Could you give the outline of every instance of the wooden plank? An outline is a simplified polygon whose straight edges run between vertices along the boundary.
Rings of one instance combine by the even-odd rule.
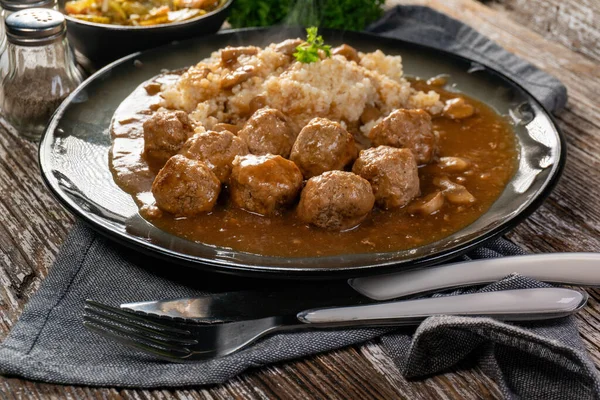
[[[52,197],[44,188],[37,166],[37,145],[20,138],[0,124],[0,284],[0,322],[4,325],[11,325],[24,304],[37,287],[45,275],[55,256],[73,219]],[[4,329],[0,336],[6,332]]]
[[[598,65],[590,59],[595,53],[578,54],[563,47],[559,39],[555,43],[530,30],[529,23],[535,30],[540,28],[529,17],[515,18],[522,1],[512,1],[513,8],[488,7],[470,0],[441,1],[420,1],[466,22],[512,51],[540,66],[565,82],[571,96],[567,109],[558,116],[559,124],[568,137],[570,157],[563,179],[556,192],[542,208],[512,233],[510,238],[534,252],[589,250],[600,251],[600,210],[594,208],[600,203],[600,160],[600,111],[596,93],[600,93]],[[374,342],[368,344],[248,372],[222,385],[180,390],[129,390],[49,385],[12,378],[0,378],[0,397],[14,399],[44,399],[48,398],[145,399],[315,398],[359,398],[464,399],[501,398],[501,394],[493,382],[478,370],[466,366],[442,375],[415,382],[404,379],[380,345]],[[36,146],[18,138],[0,127],[0,303],[0,339],[8,333],[26,301],[46,274],[50,262],[71,225],[72,219],[42,187],[36,165]],[[599,290],[589,290],[592,297],[589,306],[578,316],[581,334],[596,364],[600,366],[600,319]],[[595,0],[581,0],[581,4],[586,5]],[[563,30],[557,22],[555,32]],[[574,4],[574,0],[567,0],[564,5]],[[543,34],[550,38],[553,31]],[[569,45],[577,49],[577,42]]]
[[[566,1],[560,0],[497,0],[489,3],[493,8],[497,8],[507,12],[512,18],[539,33],[547,39],[558,42],[575,51],[586,55],[600,62],[600,2],[596,0]]]

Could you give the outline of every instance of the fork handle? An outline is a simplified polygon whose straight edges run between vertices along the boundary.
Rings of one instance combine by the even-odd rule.
[[[575,290],[560,288],[539,288],[480,293],[422,299],[398,301],[355,306],[306,310],[297,314],[298,320],[306,324],[319,326],[404,325],[417,324],[429,316],[442,315],[482,316],[505,320],[531,320],[555,318],[570,315],[584,306],[587,301],[587,294]]]

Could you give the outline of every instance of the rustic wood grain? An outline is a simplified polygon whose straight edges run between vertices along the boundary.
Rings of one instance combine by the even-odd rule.
[[[489,3],[492,7],[505,11],[517,21],[550,39],[555,40],[573,50],[586,55],[596,60],[600,60],[600,2],[596,0],[567,1],[559,0],[498,0]]]
[[[503,0],[489,7],[471,0],[388,1],[388,5],[403,3],[427,4],[471,25],[503,46],[558,77],[568,86],[570,98],[567,108],[558,116],[558,122],[568,139],[570,157],[562,180],[554,194],[535,214],[511,233],[511,239],[533,252],[570,251],[600,251],[600,103],[597,99],[600,87],[597,40],[600,34],[597,16],[589,20],[587,12],[591,10],[598,16],[598,3],[594,0]],[[222,385],[176,390],[130,390],[61,386],[0,377],[0,399],[84,399],[239,399],[243,398],[342,399],[477,399],[502,398],[497,386],[477,368],[465,364],[446,374],[414,382],[403,379],[393,362],[376,342],[248,372]],[[0,126],[0,340],[4,338],[17,319],[24,305],[46,275],[51,262],[74,219],[60,207],[43,187],[37,168],[36,146]],[[581,335],[596,365],[600,367],[600,290],[590,290],[590,303],[578,316]]]

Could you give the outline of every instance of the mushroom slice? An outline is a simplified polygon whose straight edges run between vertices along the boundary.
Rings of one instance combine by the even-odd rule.
[[[441,191],[436,191],[414,201],[407,209],[409,213],[414,214],[430,215],[440,210],[444,204],[444,196]]]
[[[229,46],[221,50],[221,61],[224,66],[230,66],[236,63],[239,56],[244,55],[256,55],[258,52],[258,48],[253,46],[237,47],[233,47]]]
[[[155,95],[161,91],[161,84],[158,82],[150,82],[145,85],[144,88],[146,90],[147,94],[151,96]]]
[[[221,89],[230,89],[235,86],[244,82],[257,74],[256,67],[252,65],[245,65],[226,75],[221,79]]]
[[[465,158],[459,157],[440,157],[438,162],[438,166],[445,171],[450,172],[461,172],[467,170],[471,165],[471,161]]]
[[[331,50],[332,55],[339,55],[343,56],[349,61],[353,61],[359,64],[360,60],[358,53],[355,48],[352,47],[346,44],[342,44],[341,46],[336,47]]]
[[[249,103],[249,109],[250,115],[251,115],[258,110],[266,106],[267,105],[266,98],[264,95],[259,95],[252,98],[252,99]]]
[[[427,84],[433,86],[439,86],[439,87],[443,86],[447,84],[449,79],[449,75],[445,74],[441,74],[430,78],[426,81]]]
[[[289,39],[282,42],[276,45],[274,49],[277,52],[290,56],[292,56],[295,51],[296,53],[297,49],[296,48],[305,42],[303,40],[298,38],[299,39]]]
[[[433,180],[434,185],[442,189],[442,193],[443,193],[445,197],[450,203],[460,205],[470,205],[476,201],[475,197],[463,186],[459,184],[455,183],[451,181],[446,177],[438,177]]]
[[[473,106],[465,101],[462,97],[458,97],[447,101],[443,109],[443,115],[452,119],[462,119],[467,118],[471,116],[476,112]]]

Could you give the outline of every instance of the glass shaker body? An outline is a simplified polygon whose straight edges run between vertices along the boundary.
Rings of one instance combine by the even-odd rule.
[[[5,14],[6,10],[0,8],[0,82],[6,74],[8,69],[8,56],[6,52],[7,44],[7,40],[5,30]],[[0,100],[1,103],[1,97]]]
[[[4,25],[4,19],[5,19],[4,15],[4,11],[0,6],[0,53],[1,55],[4,51],[6,47],[6,37]]]
[[[8,68],[8,55],[6,51],[7,47],[7,41],[5,29],[5,19],[13,13],[26,8],[45,8],[58,10],[58,4],[56,0],[22,0],[18,1],[12,0],[0,0],[0,81],[6,75]]]
[[[9,40],[7,47],[9,65],[7,74],[2,81],[3,98],[1,106],[5,119],[23,136],[29,139],[36,140],[40,138],[50,117],[63,100],[78,86],[82,79],[80,74],[75,65],[72,52],[64,35],[63,37],[51,43],[38,46],[26,46],[15,44]]]

